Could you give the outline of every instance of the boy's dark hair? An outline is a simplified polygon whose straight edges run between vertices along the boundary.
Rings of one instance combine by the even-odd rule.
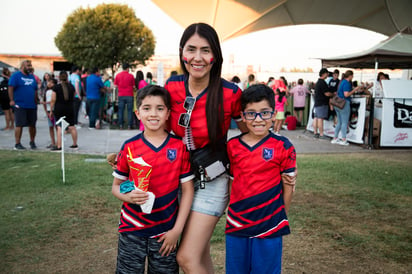
[[[153,79],[153,76],[151,72],[147,72],[146,77],[148,79]]]
[[[130,67],[128,63],[123,63],[122,66],[123,71],[124,70],[129,69],[129,67]]]
[[[235,76],[232,77],[231,82],[236,83],[240,83],[241,81],[239,77],[235,75]]]
[[[71,69],[71,73],[73,73],[77,71],[78,69],[79,71],[79,67],[75,65],[73,65]]]
[[[303,79],[299,78],[301,79],[298,79],[298,83],[299,85],[303,85],[304,82]]]
[[[248,88],[242,92],[241,99],[241,105],[242,111],[244,111],[246,107],[247,104],[252,103],[256,103],[265,100],[269,103],[270,106],[273,110],[275,107],[275,103],[274,94],[273,90],[269,87],[263,84],[256,84],[258,85],[253,85]]]
[[[286,111],[285,114],[285,116],[291,115],[291,112],[290,111]]]
[[[166,107],[170,110],[171,108],[171,97],[168,91],[164,88],[160,86],[156,85],[148,85],[139,90],[137,94],[136,103],[138,109],[142,104],[142,101],[148,96],[158,96],[162,98]]]

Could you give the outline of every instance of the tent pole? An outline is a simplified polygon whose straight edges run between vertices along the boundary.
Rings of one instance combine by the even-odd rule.
[[[373,143],[372,145],[373,139],[373,128],[374,116],[375,98],[377,85],[380,83],[376,82],[373,89],[373,93],[370,102],[370,108],[369,121],[368,140],[368,145],[371,150],[373,147]],[[375,78],[377,78],[378,68],[378,61],[376,57],[375,59]]]

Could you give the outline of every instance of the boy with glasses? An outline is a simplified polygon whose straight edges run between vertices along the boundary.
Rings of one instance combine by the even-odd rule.
[[[230,162],[231,192],[226,225],[226,273],[281,273],[282,236],[290,233],[288,220],[286,214],[289,208],[296,179],[296,155],[294,147],[287,138],[276,135],[269,131],[275,118],[274,113],[275,102],[273,90],[266,86],[261,84],[252,86],[243,92],[241,98],[242,111],[241,116],[249,131],[231,139],[228,143],[227,148]]]

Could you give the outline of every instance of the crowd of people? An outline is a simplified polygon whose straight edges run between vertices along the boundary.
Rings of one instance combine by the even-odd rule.
[[[258,81],[253,74],[248,75],[247,79],[243,84],[238,76],[234,76],[231,81],[236,84],[242,89],[258,84],[265,84],[273,89],[276,103],[275,108],[275,120],[273,124],[273,130],[275,134],[280,134],[281,129],[293,130],[300,126],[304,126],[305,114],[312,116],[313,120],[312,126],[314,139],[330,140],[332,144],[337,144],[345,146],[349,145],[347,139],[348,125],[351,118],[350,113],[351,98],[355,95],[367,98],[367,109],[369,109],[371,100],[372,93],[371,89],[375,86],[375,97],[383,97],[381,81],[390,79],[388,74],[381,72],[378,75],[375,83],[371,83],[365,82],[359,83],[353,80],[353,71],[348,70],[340,76],[339,70],[329,71],[323,67],[319,72],[319,77],[316,83],[310,82],[304,83],[304,79],[298,79],[297,82],[290,83],[282,76],[277,79],[271,77],[265,82]],[[324,133],[324,120],[330,120],[334,122],[335,132],[333,138],[327,137]],[[334,97],[338,97],[347,102],[343,108],[333,105]],[[313,97],[314,107],[311,113],[310,113],[307,99],[311,94]]]
[[[1,109],[5,118],[5,127],[1,130],[15,130],[15,140],[14,149],[19,150],[27,149],[20,143],[24,127],[28,127],[30,137],[29,144],[31,149],[37,149],[35,140],[36,136],[37,110],[38,105],[42,105],[47,119],[50,137],[50,144],[46,147],[54,151],[61,151],[61,117],[69,124],[63,131],[71,134],[73,143],[69,148],[78,149],[77,138],[77,130],[83,126],[79,118],[81,114],[88,122],[88,130],[101,129],[104,123],[117,124],[121,129],[125,128],[125,118],[123,114],[127,110],[126,120],[128,129],[138,128],[139,122],[132,114],[136,109],[135,98],[138,90],[146,85],[155,84],[152,74],[148,72],[145,79],[142,71],[138,70],[135,77],[129,73],[129,64],[123,64],[123,71],[117,74],[114,82],[107,73],[101,73],[97,67],[81,71],[79,67],[73,66],[70,73],[61,70],[57,77],[52,73],[44,73],[42,80],[34,74],[34,69],[30,60],[24,60],[21,64],[19,70],[12,74],[8,68],[3,68],[1,73],[0,94]]]
[[[307,101],[307,97],[311,93],[310,89],[314,83],[306,82],[305,84],[303,79],[298,79],[298,82],[289,83],[284,76],[279,77],[279,79],[275,79],[274,77],[270,77],[266,82],[257,81],[254,74],[249,74],[246,81],[243,84],[238,76],[232,76],[231,82],[235,83],[241,90],[246,89],[251,86],[259,84],[263,84],[271,88],[275,95],[275,120],[271,129],[276,134],[280,134],[281,129],[294,130],[298,127],[304,126],[304,112]],[[287,110],[288,105],[291,110],[293,107],[293,114]],[[290,107],[288,98],[292,97],[291,105]]]

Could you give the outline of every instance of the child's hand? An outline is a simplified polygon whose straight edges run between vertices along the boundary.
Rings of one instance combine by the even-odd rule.
[[[141,205],[142,204],[143,204],[148,200],[149,196],[147,193],[140,190],[133,190],[125,195],[129,196],[128,197],[128,203],[137,204]]]
[[[117,154],[115,153],[111,153],[107,155],[106,160],[107,158],[107,162],[110,166],[111,164],[112,169],[114,170],[118,167],[116,166],[117,164],[117,160],[116,162]]]
[[[297,176],[296,175],[292,176],[284,174],[281,175],[281,176],[283,183],[290,185],[294,185],[296,184],[296,180]]]
[[[169,256],[171,252],[175,250],[176,249],[178,238],[179,240],[180,233],[177,232],[172,229],[165,233],[158,241],[158,242],[162,242],[163,241],[162,247],[160,248],[159,253],[161,253],[162,256]]]

